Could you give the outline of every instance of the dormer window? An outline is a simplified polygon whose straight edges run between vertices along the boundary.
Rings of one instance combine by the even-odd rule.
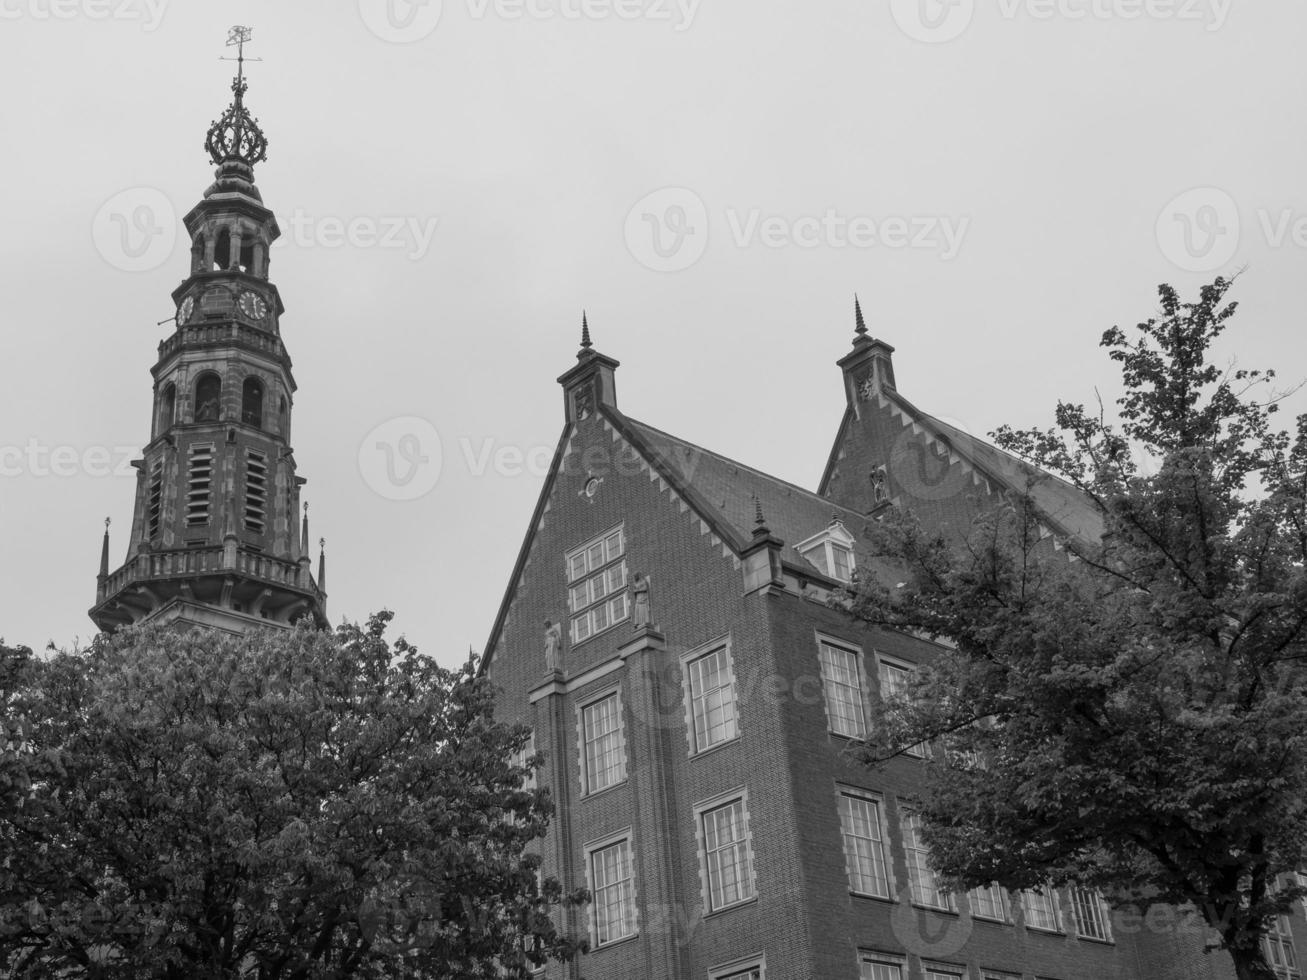
[[[844,583],[851,583],[856,566],[854,551],[855,539],[837,518],[826,529],[796,546],[796,550],[809,562],[829,577]]]

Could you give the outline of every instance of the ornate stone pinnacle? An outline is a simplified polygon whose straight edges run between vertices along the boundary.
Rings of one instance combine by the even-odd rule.
[[[591,339],[588,324],[588,314],[583,310],[583,324],[581,344],[581,349],[586,350],[591,349],[593,345]]]
[[[855,333],[859,336],[866,336],[868,332],[864,317],[857,294],[855,294],[855,312],[856,324]]]

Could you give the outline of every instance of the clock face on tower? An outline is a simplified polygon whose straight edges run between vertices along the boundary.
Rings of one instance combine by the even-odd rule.
[[[239,309],[248,317],[255,320],[261,320],[266,316],[268,309],[266,302],[257,294],[248,290],[241,293],[238,300]]]
[[[182,325],[190,321],[194,308],[194,298],[188,295],[181,303],[178,309],[176,320],[178,325]]]

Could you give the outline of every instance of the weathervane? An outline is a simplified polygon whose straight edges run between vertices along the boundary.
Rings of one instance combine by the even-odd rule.
[[[233,101],[224,114],[212,124],[207,134],[205,146],[215,164],[223,164],[229,161],[239,161],[249,166],[266,159],[267,140],[254,117],[250,116],[243,103],[243,97],[249,86],[244,77],[244,64],[245,60],[262,61],[258,58],[245,59],[244,44],[252,40],[252,27],[237,25],[229,29],[226,46],[239,48],[237,57],[220,56],[220,60],[235,61],[238,66],[238,72],[232,83]]]

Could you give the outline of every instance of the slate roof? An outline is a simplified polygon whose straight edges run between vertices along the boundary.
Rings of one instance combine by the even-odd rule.
[[[850,533],[860,539],[867,518],[858,512],[841,506],[815,493],[678,438],[626,416],[626,421],[656,455],[656,462],[672,470],[678,478],[698,492],[701,504],[738,534],[740,541],[751,540],[756,515],[754,497],[758,499],[767,525],[775,536],[783,541],[782,559],[793,564],[809,565],[794,547],[822,531],[837,517]]]
[[[894,390],[888,390],[884,393],[906,413],[928,428],[939,441],[947,443],[956,453],[980,471],[1005,487],[1020,492],[1029,492],[1040,512],[1060,532],[1070,534],[1086,542],[1098,541],[1105,530],[1101,515],[1082,492],[1067,482],[1015,456],[919,410]]]

